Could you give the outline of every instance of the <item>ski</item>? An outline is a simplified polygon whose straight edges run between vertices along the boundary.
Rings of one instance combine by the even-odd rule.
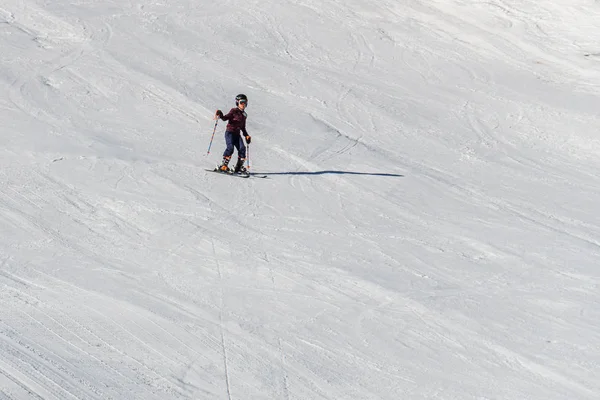
[[[251,173],[245,174],[241,174],[230,172],[222,172],[216,168],[214,169],[206,169],[206,171],[213,172],[219,174],[224,175],[241,178],[251,178],[249,177],[255,178],[259,178],[264,179],[268,178],[267,175],[259,175]]]

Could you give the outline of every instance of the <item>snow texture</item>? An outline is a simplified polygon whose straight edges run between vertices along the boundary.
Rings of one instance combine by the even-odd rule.
[[[581,0],[348,0],[342,1],[206,0],[1,0],[0,11],[0,399],[415,400],[421,399],[596,400],[600,398],[600,57],[600,3]],[[230,110],[238,93],[249,95],[250,169],[270,179],[226,179],[206,171],[221,161],[224,123],[218,125],[211,151],[207,156],[215,109]]]

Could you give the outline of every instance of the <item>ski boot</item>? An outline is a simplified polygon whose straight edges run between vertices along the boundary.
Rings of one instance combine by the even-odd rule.
[[[243,158],[238,158],[236,165],[234,169],[234,173],[242,175],[249,175],[249,173],[244,165],[245,159]]]
[[[222,161],[221,165],[217,166],[218,167],[214,169],[217,171],[223,173],[230,173],[232,172],[228,166],[229,162],[231,158],[230,156],[224,156]]]

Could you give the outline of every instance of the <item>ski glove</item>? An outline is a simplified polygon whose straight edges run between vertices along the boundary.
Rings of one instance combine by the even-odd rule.
[[[221,118],[223,115],[222,111],[220,110],[216,110],[216,113],[215,114],[217,118]]]
[[[247,144],[250,144],[251,142],[251,137],[250,135],[246,135],[245,137]]]

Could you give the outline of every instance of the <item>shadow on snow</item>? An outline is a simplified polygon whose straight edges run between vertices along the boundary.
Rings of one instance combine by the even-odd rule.
[[[314,171],[312,172],[308,171],[286,172],[252,172],[258,175],[314,175],[323,175],[327,174],[340,175],[361,175],[372,176],[395,177],[403,177],[405,176],[400,174],[386,173],[369,173],[363,172],[343,171],[327,170],[322,171]]]

